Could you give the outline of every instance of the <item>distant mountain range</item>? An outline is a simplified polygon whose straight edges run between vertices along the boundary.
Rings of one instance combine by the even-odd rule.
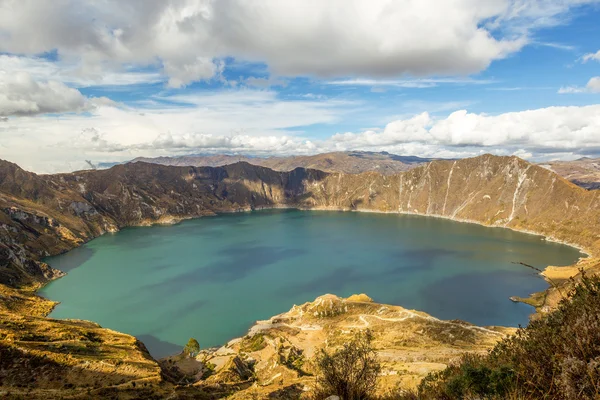
[[[217,167],[240,162],[246,162],[251,164],[266,167],[278,171],[290,171],[297,168],[317,169],[326,172],[337,172],[355,174],[370,171],[378,172],[384,175],[391,175],[408,170],[417,166],[434,160],[434,158],[424,158],[413,156],[401,156],[383,152],[350,151],[352,152],[334,152],[305,156],[269,157],[265,158],[240,155],[188,155],[184,156],[148,158],[140,157],[130,161],[135,162],[139,161],[172,166],[204,166]]]
[[[205,398],[199,384],[178,389],[182,378],[169,364],[159,364],[151,358],[143,344],[131,336],[104,329],[92,322],[72,320],[61,321],[45,318],[55,304],[34,294],[40,286],[64,274],[43,262],[44,257],[65,252],[107,232],[115,232],[125,227],[167,223],[224,212],[283,207],[303,209],[368,211],[433,216],[536,233],[583,248],[592,256],[568,269],[575,277],[580,267],[591,273],[600,272],[600,197],[597,191],[588,191],[569,182],[550,170],[515,157],[482,156],[457,160],[438,160],[426,163],[411,158],[395,160],[393,155],[377,153],[333,153],[338,156],[325,155],[302,158],[337,165],[338,160],[383,160],[378,165],[395,162],[410,170],[393,174],[368,171],[354,174],[299,168],[284,172],[242,162],[219,167],[167,166],[144,162],[129,163],[102,170],[80,171],[66,174],[40,175],[25,171],[13,163],[0,160],[0,339],[0,385],[23,398],[106,398]],[[394,325],[397,336],[386,340],[402,347],[407,337],[428,338],[427,349],[436,353],[436,362],[447,363],[438,351],[449,348],[445,341],[465,334],[477,328],[454,322],[433,321],[423,314],[415,328],[412,317],[407,325]],[[229,372],[249,367],[234,356],[229,364],[218,368],[210,383],[240,391],[238,399],[251,398],[243,387],[226,386],[243,381]],[[550,309],[570,287],[560,286],[530,300],[540,310]],[[353,315],[357,319],[375,313],[371,319],[398,318],[404,311],[397,309],[397,314],[381,314],[382,306],[363,302]],[[270,365],[279,364],[278,372],[289,386],[297,381],[298,375],[276,354],[275,358],[265,358]],[[468,347],[481,349],[490,344],[491,335],[471,335]],[[324,300],[303,306],[311,312],[299,324],[314,323],[310,318]],[[332,331],[340,331],[348,326],[332,321],[327,321]],[[345,300],[326,297],[328,304],[339,304],[346,310]],[[560,285],[569,285],[568,275],[561,273]],[[278,315],[268,327],[282,327]],[[264,382],[274,374],[270,372],[257,378]],[[295,308],[283,317],[296,316]],[[286,333],[288,343],[296,334]],[[418,369],[422,372],[423,364],[419,357]],[[179,397],[185,389],[187,397]]]
[[[392,175],[409,170],[434,160],[443,160],[439,158],[424,158],[413,156],[400,156],[385,152],[350,151],[352,152],[334,152],[305,156],[270,157],[266,158],[241,155],[190,155],[170,157],[159,157],[153,158],[139,157],[129,162],[145,162],[173,166],[202,166],[217,167],[232,164],[238,162],[245,162],[279,171],[290,171],[296,168],[302,168],[317,169],[325,172],[355,174],[371,171],[380,173],[384,175]],[[577,185],[590,190],[600,189],[600,159],[585,158],[572,161],[553,161],[538,164],[555,172],[561,176]],[[107,168],[115,164],[107,164]]]
[[[554,161],[540,164],[554,171],[563,177],[580,186],[591,190],[600,189],[600,158],[591,158],[586,157],[571,161]]]
[[[15,285],[47,281],[55,272],[39,261],[45,256],[63,252],[104,233],[130,226],[169,222],[227,211],[277,207],[293,207],[307,209],[367,210],[440,216],[453,219],[474,221],[486,225],[503,226],[540,233],[587,248],[600,247],[600,238],[594,233],[600,213],[600,198],[562,179],[552,171],[517,158],[487,155],[474,158],[457,160],[439,160],[415,165],[408,162],[396,161],[410,170],[391,175],[368,171],[361,174],[331,172],[299,167],[285,173],[239,161],[222,167],[167,166],[141,162],[118,165],[109,169],[81,171],[67,174],[39,175],[28,172],[9,162],[0,162],[0,223],[7,228],[0,231],[0,260],[13,267],[0,269],[0,283]],[[303,160],[373,159],[377,156],[392,163],[394,156],[378,153],[343,153],[337,158],[327,155],[307,157]]]

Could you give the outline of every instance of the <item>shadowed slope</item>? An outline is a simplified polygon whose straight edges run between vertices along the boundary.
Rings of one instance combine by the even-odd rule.
[[[409,156],[400,156],[384,152],[348,151],[350,152],[334,152],[305,156],[271,157],[266,158],[232,155],[194,155],[174,157],[136,158],[131,162],[146,162],[174,166],[205,166],[218,167],[242,161],[255,165],[270,168],[277,171],[290,171],[297,168],[316,169],[327,172],[358,173],[372,171],[387,175],[392,175],[431,161],[432,159]]]
[[[51,311],[52,303],[34,296],[34,290],[44,283],[62,275],[41,261],[42,257],[64,252],[106,232],[115,231],[123,227],[175,222],[185,219],[225,212],[275,207],[371,211],[428,215],[534,232],[581,247],[594,256],[578,264],[594,272],[600,269],[597,258],[600,247],[600,201],[598,191],[590,192],[576,186],[550,171],[517,158],[485,155],[476,158],[452,161],[435,161],[396,175],[383,175],[372,172],[360,174],[329,173],[301,168],[288,172],[279,172],[242,162],[222,167],[173,167],[143,163],[126,164],[99,171],[81,171],[68,174],[38,175],[24,171],[14,164],[0,161],[0,308],[5,320],[22,321],[24,333],[35,335],[62,322],[42,319],[23,322],[23,314],[42,316]],[[127,346],[122,347],[123,356],[131,359],[144,358],[144,350],[129,336],[95,327],[109,342],[121,335],[130,339]],[[158,368],[153,360],[131,364],[133,380],[145,375],[147,368]],[[550,290],[549,295],[538,296],[533,304],[539,307],[556,305],[557,291]],[[20,339],[10,344],[9,354],[22,354],[32,345]],[[27,373],[30,363],[8,365],[10,375]],[[85,341],[74,337],[73,346],[83,346]],[[561,277],[562,281],[578,271],[571,269],[569,274]],[[103,363],[103,352],[93,358]]]

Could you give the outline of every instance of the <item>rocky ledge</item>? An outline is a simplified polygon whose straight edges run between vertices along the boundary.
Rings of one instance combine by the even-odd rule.
[[[31,398],[89,397],[88,390],[98,397],[141,397],[140,381],[148,395],[157,396],[175,391],[180,398],[216,398],[252,387],[259,388],[274,382],[307,385],[310,381],[310,356],[318,345],[334,346],[354,330],[373,329],[380,355],[386,361],[385,380],[411,385],[429,371],[441,368],[452,358],[465,351],[483,351],[509,331],[498,328],[480,328],[456,321],[441,321],[422,313],[374,304],[364,297],[341,299],[328,295],[254,326],[247,336],[187,366],[158,365],[135,338],[80,321],[71,323],[42,318],[51,311],[53,303],[35,295],[36,288],[62,275],[42,261],[45,256],[62,253],[105,233],[117,231],[123,227],[167,223],[224,212],[282,207],[420,214],[507,228],[544,235],[548,238],[577,246],[591,255],[567,270],[547,269],[545,274],[554,287],[525,301],[544,311],[552,308],[580,275],[580,267],[591,273],[600,272],[600,191],[590,192],[576,186],[548,170],[514,157],[483,156],[455,161],[435,161],[396,175],[331,173],[301,168],[285,173],[243,163],[219,167],[172,167],[142,163],[119,165],[103,171],[81,171],[68,174],[37,175],[0,160],[0,311],[3,320],[13,324],[0,326],[0,396],[10,393]],[[210,378],[186,386],[176,385],[192,380],[204,368],[216,371]],[[32,377],[48,373],[52,376],[70,376],[60,385]],[[64,337],[62,330],[82,331],[82,336]],[[121,365],[111,365],[113,359],[128,360],[123,375]],[[249,363],[254,363],[256,375],[248,376]],[[105,378],[106,374],[119,374],[119,379]]]
[[[199,386],[236,383],[245,385],[231,399],[271,398],[284,389],[306,391],[313,385],[313,361],[315,353],[321,349],[330,350],[344,344],[359,331],[369,330],[373,335],[373,344],[383,365],[380,381],[383,388],[413,387],[428,373],[440,370],[466,352],[482,353],[490,349],[497,341],[514,332],[514,328],[494,327],[478,327],[462,321],[446,321],[435,318],[425,313],[396,306],[375,303],[365,294],[342,298],[328,294],[305,304],[293,307],[289,311],[253,325],[246,336],[231,341],[223,347],[203,352],[193,359],[180,355],[163,359],[163,364],[178,371]],[[212,375],[205,379],[206,371],[210,371]]]

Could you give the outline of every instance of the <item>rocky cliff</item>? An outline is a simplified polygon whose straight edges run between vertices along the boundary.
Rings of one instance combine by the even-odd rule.
[[[554,272],[554,282],[563,283],[582,266],[593,272],[600,269],[597,258],[600,248],[600,199],[597,191],[587,191],[563,179],[551,171],[516,158],[485,155],[476,158],[452,161],[435,161],[395,175],[384,175],[373,172],[358,174],[331,173],[301,168],[286,172],[280,172],[242,162],[221,167],[174,167],[140,162],[116,166],[107,170],[74,172],[69,174],[39,175],[27,172],[8,162],[0,161],[0,310],[5,320],[14,322],[0,338],[4,356],[31,352],[29,347],[34,343],[38,356],[33,362],[63,360],[56,343],[80,348],[86,339],[54,336],[39,341],[18,337],[11,329],[31,331],[36,339],[40,329],[50,332],[61,332],[61,322],[41,318],[51,310],[53,303],[35,296],[34,292],[40,285],[62,275],[41,261],[43,257],[67,251],[97,236],[129,226],[176,222],[180,220],[218,213],[274,207],[286,207],[407,213],[435,216],[538,233],[585,249],[592,257],[569,270],[547,271],[550,277]],[[84,326],[107,343],[119,342],[122,358],[130,360],[147,360],[146,350],[133,339],[120,340],[115,332]],[[121,385],[148,379],[161,381],[150,359],[149,364],[131,361]],[[551,290],[546,294],[538,296],[531,303],[540,308],[551,306],[556,302],[557,292]],[[91,341],[95,361],[112,351]],[[16,371],[28,367],[18,363],[9,365]],[[38,319],[24,321],[24,313]]]
[[[328,293],[304,304],[295,306],[288,311],[264,321],[258,321],[244,337],[233,340],[215,351],[203,352],[193,360],[176,356],[168,358],[166,362],[178,368],[194,372],[189,365],[195,361],[199,365],[213,365],[213,375],[208,378],[208,382],[250,381],[257,384],[234,395],[231,399],[264,398],[274,398],[277,392],[288,393],[288,398],[297,398],[293,394],[313,385],[315,369],[312,361],[316,353],[323,348],[329,351],[352,339],[357,331],[368,329],[373,336],[373,345],[383,366],[379,386],[383,390],[399,387],[414,387],[427,373],[443,369],[449,362],[465,352],[484,353],[503,337],[514,332],[514,328],[490,327],[477,327],[461,321],[442,321],[422,312],[405,309],[399,306],[376,304],[366,295],[354,295],[346,299]],[[252,374],[244,376],[244,370],[251,368]]]
[[[372,172],[360,174],[326,173],[321,171],[300,168],[287,172],[279,172],[242,162],[222,167],[172,167],[140,162],[116,166],[108,170],[88,171],[54,175],[35,175],[7,162],[0,162],[0,283],[13,287],[33,287],[61,275],[39,260],[45,256],[66,251],[106,232],[118,230],[125,226],[167,223],[216,213],[274,207],[352,210],[421,214],[539,233],[553,239],[579,246],[595,257],[600,249],[600,198],[597,191],[586,191],[544,168],[530,164],[518,158],[485,155],[475,158],[452,161],[435,161],[396,175],[383,175]]]
[[[600,221],[600,198],[597,192],[589,192],[569,182],[550,171],[515,157],[484,156],[454,161],[436,161],[400,174],[389,176],[368,173],[357,175],[329,174],[324,181],[311,183],[308,192],[311,196],[303,202],[308,206],[410,213],[448,218],[539,233],[554,239],[578,245],[593,253],[600,247],[600,236],[596,228]]]

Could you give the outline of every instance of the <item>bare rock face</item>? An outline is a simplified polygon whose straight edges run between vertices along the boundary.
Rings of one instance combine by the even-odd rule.
[[[37,175],[23,170],[14,164],[0,161],[0,305],[1,321],[16,321],[16,325],[6,326],[2,337],[17,338],[19,329],[36,339],[45,330],[59,330],[65,327],[58,322],[40,318],[51,310],[53,303],[35,296],[36,288],[61,274],[41,261],[43,257],[64,252],[107,232],[114,232],[124,227],[168,223],[218,213],[277,207],[385,212],[427,215],[533,232],[583,248],[592,256],[570,269],[571,275],[559,278],[567,286],[569,277],[578,273],[578,266],[593,272],[600,272],[600,200],[599,191],[588,191],[571,183],[549,170],[514,157],[483,156],[453,161],[434,161],[400,173],[388,175],[372,172],[358,174],[332,173],[302,168],[283,172],[242,162],[221,167],[177,167],[137,162],[103,170],[51,175]],[[428,371],[442,368],[448,360],[466,351],[484,351],[507,332],[500,329],[475,327],[461,322],[441,321],[420,312],[373,303],[365,294],[343,299],[327,294],[313,302],[292,308],[289,312],[256,324],[245,338],[231,343],[212,357],[218,371],[237,374],[237,384],[244,385],[255,379],[267,388],[276,383],[278,388],[270,391],[276,398],[301,391],[309,381],[310,360],[316,349],[324,344],[335,346],[343,342],[352,331],[369,328],[375,332],[376,342],[387,365],[390,384],[402,373],[403,384],[413,384]],[[123,384],[133,391],[133,398],[141,398],[138,377],[149,385],[165,381],[165,376],[157,376],[158,366],[130,336],[83,325],[72,329],[88,329],[116,347],[100,348],[99,353],[85,353],[86,349],[99,349],[82,338],[63,339],[83,352],[81,363],[91,362],[102,374],[90,373],[67,357],[56,366],[48,364],[53,376],[63,375],[62,365],[68,365],[69,386],[80,377],[95,380],[103,374],[107,357],[122,354],[132,361],[124,381],[106,380],[107,392],[95,392],[96,397],[124,397]],[[39,352],[39,356],[21,364],[12,363],[6,367],[10,373],[25,377],[31,366],[55,353],[53,341],[62,341],[54,336],[47,341],[14,339],[9,348],[0,349],[9,356]],[[539,310],[551,307],[560,298],[551,290],[535,303]],[[16,380],[11,387],[24,397],[31,388]],[[148,396],[155,396],[161,387],[153,386]],[[48,382],[48,390],[61,390]],[[189,397],[198,397],[197,387]],[[251,364],[253,376],[247,374]],[[40,398],[51,398],[40,392]]]
[[[600,198],[597,191],[590,192],[576,186],[547,169],[526,162],[516,157],[483,156],[453,161],[434,161],[395,175],[384,175],[373,172],[358,174],[331,173],[301,168],[284,173],[242,162],[222,167],[172,167],[141,162],[119,165],[107,170],[74,172],[69,174],[37,175],[24,171],[14,164],[0,161],[0,282],[15,287],[22,285],[37,285],[59,275],[40,262],[42,257],[66,251],[106,232],[113,232],[126,226],[172,223],[185,219],[226,212],[278,207],[406,213],[441,217],[493,226],[505,227],[542,234],[554,239],[579,246],[594,255],[600,247]]]
[[[413,386],[428,373],[443,369],[449,362],[465,352],[484,353],[506,335],[512,333],[515,329],[496,327],[479,327],[460,321],[442,321],[425,313],[394,306],[375,303],[365,295],[343,298],[328,294],[319,297],[313,301],[293,307],[290,311],[256,323],[243,338],[234,340],[207,356],[206,361],[216,364],[216,376],[230,373],[233,360],[252,360],[256,394],[267,398],[283,385],[297,385],[310,388],[314,383],[312,359],[320,349],[333,350],[343,345],[358,332],[368,330],[373,334],[373,347],[378,349],[378,355],[384,369],[380,378],[382,387],[392,388],[401,385],[405,387]],[[251,398],[252,390],[248,389],[236,394],[235,399]]]
[[[514,157],[485,156],[453,161],[435,161],[396,175],[327,173],[315,170],[298,168],[288,172],[280,172],[242,162],[222,167],[170,167],[140,162],[118,166],[105,170],[41,176],[25,172],[9,162],[0,165],[0,219],[6,226],[5,234],[15,238],[17,243],[27,243],[26,250],[37,258],[67,250],[100,234],[127,226],[165,223],[222,212],[277,207],[375,211],[429,215],[536,232],[592,250],[600,247],[600,234],[596,229],[600,216],[600,199],[595,192],[588,192],[570,183],[548,170]],[[20,186],[15,183],[24,180]]]

